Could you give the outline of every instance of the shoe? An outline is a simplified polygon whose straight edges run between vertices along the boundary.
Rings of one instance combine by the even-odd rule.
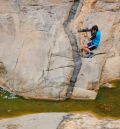
[[[95,53],[91,52],[87,54],[86,54],[84,58],[92,58],[94,54]]]
[[[91,58],[94,57],[94,53],[92,52],[90,52],[90,56],[87,58]]]

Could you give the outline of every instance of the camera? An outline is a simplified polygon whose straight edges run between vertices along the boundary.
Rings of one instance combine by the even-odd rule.
[[[91,29],[85,28],[87,29],[83,29],[77,31],[79,32],[91,32]]]

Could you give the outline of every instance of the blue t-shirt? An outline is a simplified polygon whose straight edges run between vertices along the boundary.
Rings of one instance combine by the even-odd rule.
[[[92,44],[96,46],[97,48],[99,44],[101,39],[101,32],[99,31],[97,31],[96,36],[92,41]]]

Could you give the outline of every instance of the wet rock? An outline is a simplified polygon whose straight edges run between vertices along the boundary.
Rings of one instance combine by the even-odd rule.
[[[104,87],[113,88],[113,85],[109,83],[106,83],[102,86]]]
[[[81,99],[90,100],[88,99],[94,100],[96,97],[97,93],[95,91],[87,90],[84,89],[79,87],[75,87],[71,97],[73,99],[79,99],[83,100]]]
[[[70,114],[72,115],[67,115],[69,116],[65,118],[67,119],[64,119],[58,128],[59,129],[120,129],[120,120],[105,119],[101,119],[101,120],[96,118],[95,116],[88,114]]]

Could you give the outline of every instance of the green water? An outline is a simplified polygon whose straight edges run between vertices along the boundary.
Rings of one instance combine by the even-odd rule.
[[[102,88],[100,89],[97,97],[96,100],[92,101],[80,100],[68,100],[60,102],[52,101],[31,100],[27,100],[20,97],[13,99],[5,99],[5,95],[9,97],[11,95],[7,92],[0,90],[0,118],[11,117],[13,117],[21,115],[36,113],[51,112],[79,112],[83,111],[92,112],[100,116],[101,117],[109,117],[120,118],[120,81],[116,81],[118,82],[111,83],[116,87],[114,88],[108,89],[110,88]]]

